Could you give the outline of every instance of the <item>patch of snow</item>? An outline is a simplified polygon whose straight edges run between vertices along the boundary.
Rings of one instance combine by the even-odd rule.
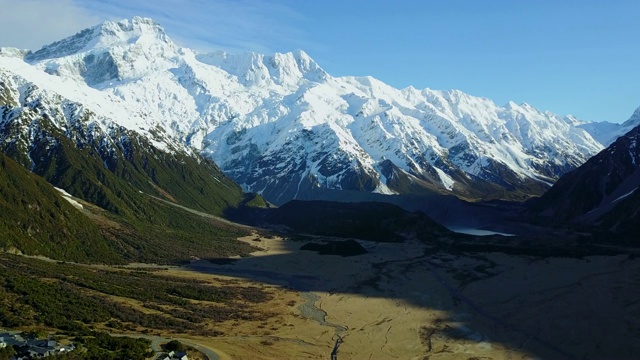
[[[436,172],[437,172],[444,187],[448,190],[453,190],[453,185],[454,187],[455,182],[451,177],[442,170],[438,168],[435,168]]]
[[[623,195],[622,195],[611,202],[613,203],[617,202],[633,194],[638,188],[635,188],[629,192]]]
[[[72,198],[72,195],[71,195],[63,189],[55,187],[54,187],[56,190],[60,192],[63,198],[63,199],[67,200],[70,204],[79,209],[83,209],[83,205],[78,202]]]
[[[454,232],[470,235],[481,236],[483,236],[498,235],[510,237],[515,235],[516,234],[512,234],[480,229],[470,228],[464,228],[452,227],[448,229]]]

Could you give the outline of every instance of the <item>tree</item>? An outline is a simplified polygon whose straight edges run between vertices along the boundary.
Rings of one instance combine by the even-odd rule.
[[[5,347],[0,349],[0,360],[8,360],[13,356],[17,353],[16,352],[13,346],[7,346]]]
[[[167,343],[164,347],[166,351],[171,351],[182,352],[186,350],[186,349],[185,345],[176,340],[172,340]]]

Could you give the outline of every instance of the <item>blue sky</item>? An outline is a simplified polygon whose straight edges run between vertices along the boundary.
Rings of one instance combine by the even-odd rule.
[[[571,113],[584,120],[622,122],[640,105],[640,22],[636,19],[640,11],[640,1],[634,0],[387,0],[55,0],[0,0],[0,8],[16,15],[0,23],[0,46],[15,46],[33,49],[105,20],[117,20],[137,15],[151,17],[162,24],[170,36],[181,45],[203,50],[224,49],[230,51],[282,52],[303,49],[332,75],[371,75],[399,89],[411,85],[417,88],[458,89],[473,95],[487,97],[501,105],[510,100],[529,103],[536,107],[563,115]]]

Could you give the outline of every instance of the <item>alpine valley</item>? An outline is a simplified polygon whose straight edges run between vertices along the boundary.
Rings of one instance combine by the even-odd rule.
[[[396,89],[372,77],[333,77],[303,51],[277,54],[200,52],[176,45],[154,19],[136,17],[118,22],[105,22],[34,51],[0,47],[0,342],[0,359],[41,351],[34,341],[21,343],[9,329],[33,335],[55,333],[58,341],[74,344],[72,352],[56,355],[63,359],[164,359],[173,344],[198,359],[314,359],[331,356],[356,359],[471,359],[532,358],[569,359],[634,358],[640,350],[640,251],[638,237],[640,218],[640,108],[624,123],[590,122],[510,102],[503,106],[456,90]]]

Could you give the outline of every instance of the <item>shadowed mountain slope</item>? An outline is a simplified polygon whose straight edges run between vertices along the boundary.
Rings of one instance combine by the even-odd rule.
[[[601,236],[609,236],[617,240],[637,238],[637,232],[639,220],[640,198],[637,190],[640,185],[640,125],[620,137],[611,145],[578,168],[562,177],[550,190],[541,197],[530,202],[527,213],[543,217],[557,223],[570,222],[593,227],[602,232]]]

